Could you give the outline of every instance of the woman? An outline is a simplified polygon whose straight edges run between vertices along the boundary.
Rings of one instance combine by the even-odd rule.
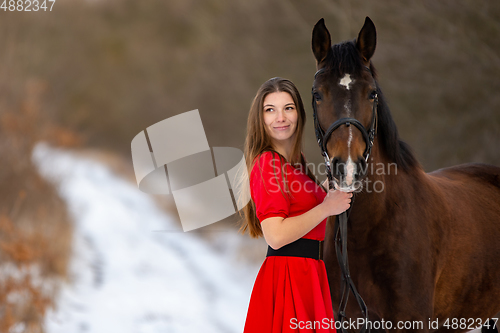
[[[244,333],[313,332],[335,332],[330,294],[324,262],[318,257],[325,234],[326,217],[336,215],[348,209],[353,194],[330,190],[327,194],[308,170],[301,149],[301,144],[305,118],[305,111],[298,91],[291,81],[280,78],[272,78],[262,85],[255,96],[249,113],[245,149],[245,156],[250,177],[251,202],[244,208],[245,218],[241,231],[248,231],[252,237],[264,236],[268,245],[268,254],[257,276],[251,296]]]

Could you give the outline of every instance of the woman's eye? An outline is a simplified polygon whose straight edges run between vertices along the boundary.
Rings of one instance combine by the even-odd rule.
[[[377,96],[377,92],[375,90],[371,92],[369,96],[370,101],[371,100],[374,100]]]
[[[265,112],[271,112],[275,110],[271,108],[267,108],[266,110],[265,108]]]
[[[288,106],[290,107],[286,107],[286,110],[291,111],[289,110],[293,110],[296,109],[292,106]]]

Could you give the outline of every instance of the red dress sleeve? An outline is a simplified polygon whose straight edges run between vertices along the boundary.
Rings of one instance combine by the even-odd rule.
[[[251,172],[250,181],[251,195],[256,207],[256,215],[260,222],[270,217],[281,217],[285,218],[289,216],[290,212],[290,199],[286,193],[283,180],[286,175],[286,169],[288,166],[281,161],[278,154],[273,152],[265,152],[257,157]]]

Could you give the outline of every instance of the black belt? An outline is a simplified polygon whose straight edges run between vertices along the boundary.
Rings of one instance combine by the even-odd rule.
[[[310,239],[301,238],[280,248],[274,251],[269,245],[266,257],[273,256],[288,256],[310,258],[318,260],[323,260],[323,241],[321,241]]]

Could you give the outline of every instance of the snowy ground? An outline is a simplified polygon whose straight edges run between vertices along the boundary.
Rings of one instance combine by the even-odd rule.
[[[98,162],[80,157],[73,153],[52,148],[44,144],[37,144],[33,154],[33,158],[43,176],[58,185],[60,194],[67,203],[75,224],[74,245],[69,277],[71,281],[64,284],[58,299],[57,308],[46,316],[46,329],[48,333],[76,333],[80,332],[105,333],[115,332],[130,333],[242,332],[252,287],[259,267],[255,265],[245,265],[231,257],[216,251],[199,237],[182,231],[167,214],[158,208],[150,196],[141,192],[131,183],[113,174],[109,168]],[[231,232],[224,232],[221,236],[226,241],[239,237]]]
[[[226,247],[227,251],[217,251],[202,239],[190,233],[184,233],[171,217],[157,207],[152,197],[139,191],[136,186],[116,175],[105,165],[71,152],[52,148],[44,144],[37,144],[33,154],[33,158],[43,176],[58,185],[60,194],[67,203],[75,225],[72,260],[69,275],[71,282],[63,284],[56,308],[46,316],[46,333],[108,333],[112,332],[127,333],[225,333],[242,332],[251,291],[259,266],[246,264],[233,255],[235,246],[242,241],[235,232],[230,231],[221,233],[220,249]]]

